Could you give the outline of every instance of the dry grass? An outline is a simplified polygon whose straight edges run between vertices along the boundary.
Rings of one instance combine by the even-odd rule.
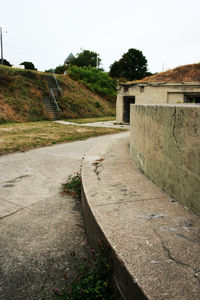
[[[177,67],[177,68],[163,72],[159,73],[149,77],[145,77],[144,79],[136,81],[135,82],[147,83],[160,82],[200,82],[200,63],[196,64],[191,64]]]
[[[14,69],[4,66],[0,66],[0,123],[7,122],[26,122],[46,120],[51,120],[52,117],[46,110],[42,100],[44,96],[49,96],[48,81],[52,79],[52,74],[37,72],[38,71]],[[74,118],[110,116],[115,114],[115,104],[102,98],[88,90],[84,85],[73,80],[67,75],[56,75],[57,79],[62,90],[62,95],[56,95],[61,111],[61,118]]]
[[[4,154],[19,151],[24,151],[29,149],[60,143],[69,142],[77,140],[82,140],[91,137],[99,136],[100,135],[111,134],[123,131],[122,129],[103,128],[87,127],[81,127],[69,125],[68,126],[61,124],[48,121],[44,122],[15,123],[5,124],[0,125],[0,154]]]

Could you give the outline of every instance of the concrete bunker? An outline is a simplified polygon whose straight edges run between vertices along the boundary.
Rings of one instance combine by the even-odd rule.
[[[200,63],[196,64],[182,66],[174,69],[145,78],[141,80],[124,83],[120,83],[118,87],[118,93],[116,105],[116,122],[120,124],[121,123],[129,123],[130,121],[129,110],[130,112],[130,104],[172,104],[189,103],[200,104]]]

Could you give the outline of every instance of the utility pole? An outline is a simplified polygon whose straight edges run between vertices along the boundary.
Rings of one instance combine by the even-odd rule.
[[[0,27],[0,33],[1,47],[1,63],[3,66],[3,44],[2,31],[2,27]]]

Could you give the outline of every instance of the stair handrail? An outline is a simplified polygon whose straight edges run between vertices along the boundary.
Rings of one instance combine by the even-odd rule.
[[[57,90],[59,90],[61,94],[61,91],[61,90],[57,79],[55,75],[54,70],[52,70],[52,73],[57,85]]]
[[[53,99],[53,104],[54,104],[58,112],[59,110],[60,112],[60,109],[55,96],[52,88],[50,88],[50,94],[52,101]]]

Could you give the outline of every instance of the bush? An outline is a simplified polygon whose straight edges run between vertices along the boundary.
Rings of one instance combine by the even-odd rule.
[[[67,66],[65,65],[60,65],[56,67],[54,71],[56,74],[65,74],[63,73],[67,70]]]
[[[93,92],[94,92],[108,100],[115,100],[117,93],[116,89],[117,81],[113,79],[105,72],[99,69],[98,69],[91,67],[82,67],[72,66],[68,69],[68,73],[71,78],[82,83]]]
[[[11,66],[10,62],[5,59],[3,59],[3,65],[6,66]],[[2,63],[1,59],[0,61],[0,65]]]
[[[28,62],[26,61],[21,63],[20,64],[20,65],[24,65],[25,69],[36,70],[37,70],[32,62]]]

